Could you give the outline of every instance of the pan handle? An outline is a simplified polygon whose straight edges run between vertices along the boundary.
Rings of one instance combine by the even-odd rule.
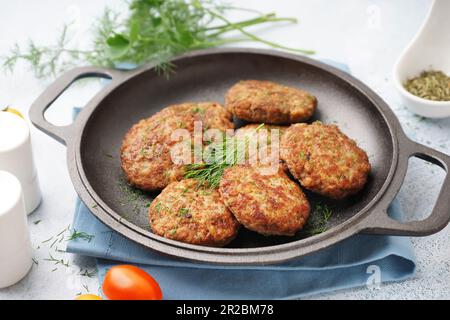
[[[427,236],[438,232],[444,228],[450,221],[450,176],[449,172],[450,166],[450,157],[443,153],[418,143],[414,142],[402,135],[399,145],[400,151],[400,156],[396,174],[390,187],[383,198],[379,201],[375,209],[368,217],[363,224],[363,229],[360,233],[408,236]],[[408,160],[412,157],[416,157],[432,163],[438,165],[446,171],[446,175],[437,200],[431,213],[426,219],[420,221],[400,222],[389,217],[387,213],[388,207],[397,194],[403,182],[408,166]]]
[[[71,132],[73,124],[64,126],[57,126],[49,122],[45,118],[44,113],[53,103],[71,84],[80,79],[90,77],[97,77],[116,80],[122,77],[124,71],[95,67],[79,67],[71,70],[65,73],[53,82],[35,101],[31,106],[29,112],[30,119],[33,124],[41,130],[61,143],[65,145],[71,136]]]

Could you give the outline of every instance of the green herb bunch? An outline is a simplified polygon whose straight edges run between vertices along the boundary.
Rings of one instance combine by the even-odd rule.
[[[328,230],[328,221],[332,218],[333,212],[332,208],[325,204],[316,203],[312,211],[309,219],[306,226],[305,225],[304,232],[309,236],[320,234]]]
[[[259,42],[274,48],[283,49],[305,54],[313,54],[314,51],[291,48],[263,39],[248,31],[248,27],[262,24],[283,22],[296,23],[296,19],[278,17],[273,13],[265,14],[257,13],[253,18],[237,22],[231,22],[225,17],[230,10],[250,10],[217,4],[213,1],[203,0],[130,0],[129,5],[129,13],[124,17],[108,8],[94,26],[94,37],[89,49],[83,50],[71,46],[70,31],[70,25],[66,25],[54,46],[40,46],[31,40],[26,48],[22,48],[16,44],[8,57],[3,57],[2,62],[4,69],[12,71],[19,61],[27,62],[37,77],[42,78],[53,76],[73,66],[88,63],[98,66],[114,67],[123,62],[139,64],[149,62],[155,63],[164,74],[169,74],[173,66],[168,62],[173,56],[193,50],[209,48],[227,44],[245,41]]]
[[[229,167],[242,163],[246,160],[249,138],[254,130],[256,132],[262,128],[263,128],[264,124],[263,123],[240,139],[235,136],[230,137],[225,134],[220,142],[210,144],[209,146],[205,148],[203,156],[205,163],[197,163],[186,165],[185,179],[191,178],[199,181],[199,186],[206,185],[213,189],[217,188],[219,186],[224,170]]]

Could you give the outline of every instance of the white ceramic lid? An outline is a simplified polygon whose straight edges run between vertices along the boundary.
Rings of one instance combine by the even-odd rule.
[[[0,152],[4,152],[13,149],[22,144],[25,143],[29,136],[29,129],[27,124],[25,120],[14,114],[7,112],[0,112]]]
[[[9,173],[5,171],[0,171],[0,218],[3,214],[7,214],[21,199],[21,186],[19,181],[16,177]]]

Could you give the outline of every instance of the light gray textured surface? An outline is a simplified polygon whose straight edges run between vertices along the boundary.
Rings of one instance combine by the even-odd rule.
[[[450,120],[427,120],[412,115],[400,103],[390,79],[392,67],[397,57],[421,25],[431,2],[427,0],[348,0],[344,1],[316,0],[289,1],[252,0],[238,3],[240,6],[251,7],[265,12],[276,11],[279,15],[299,17],[300,25],[275,28],[263,28],[259,34],[290,46],[299,46],[317,50],[316,58],[326,58],[347,63],[353,74],[366,83],[384,98],[396,113],[408,135],[418,141],[445,152],[450,153]],[[45,240],[58,233],[69,225],[72,219],[76,195],[70,181],[66,168],[64,147],[37,130],[32,129],[32,138],[44,199],[39,209],[29,218],[36,259],[39,263],[23,281],[12,287],[0,291],[0,299],[72,299],[76,293],[89,291],[96,294],[99,285],[95,279],[80,275],[80,268],[92,271],[93,260],[54,251],[56,247],[64,248],[64,241],[49,248],[54,240],[41,244]],[[58,1],[44,0],[38,1],[19,0],[1,2],[0,19],[0,55],[5,55],[14,42],[25,43],[28,37],[49,44],[54,40],[63,21],[75,20],[79,30],[75,40],[82,44],[88,41],[85,37],[90,23],[102,12],[104,5],[121,6],[121,1],[62,0]],[[411,299],[450,298],[450,226],[438,234],[426,238],[412,239],[419,264],[414,279],[392,284],[385,284],[378,289],[359,288],[310,297],[314,299]],[[399,198],[410,218],[421,217],[430,210],[443,177],[441,170],[414,160]],[[0,75],[0,105],[9,104],[26,113],[29,106],[49,82],[36,79],[22,66],[11,75]],[[66,94],[50,112],[49,117],[61,123],[70,123],[70,108],[75,105],[82,105],[99,86],[96,81],[82,86],[78,86]],[[69,262],[69,268],[43,259],[49,258],[49,254]],[[40,220],[39,224],[32,223]]]

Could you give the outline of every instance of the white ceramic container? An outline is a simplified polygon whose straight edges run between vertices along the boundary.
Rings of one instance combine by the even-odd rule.
[[[419,32],[399,58],[394,68],[393,75],[394,84],[399,92],[405,106],[414,113],[425,117],[436,118],[441,118],[450,117],[450,101],[432,101],[418,97],[408,92],[403,85],[406,80],[418,76],[422,71],[431,69],[438,70],[450,75],[450,0],[434,0],[431,9],[425,22]]]
[[[31,141],[29,127],[25,120],[14,114],[7,112],[0,112],[0,170],[8,171],[18,178],[22,186],[24,197],[26,210],[28,214],[34,211],[41,201],[41,195],[37,173],[33,159]]]
[[[22,279],[29,271],[32,265],[32,249],[30,241],[22,190],[21,184],[17,178],[10,173],[5,171],[0,171],[0,288],[4,288],[13,285]]]

